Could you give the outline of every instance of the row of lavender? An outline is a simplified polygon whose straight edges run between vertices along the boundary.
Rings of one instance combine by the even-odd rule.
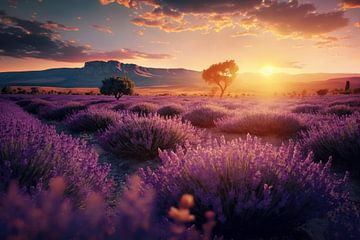
[[[12,102],[0,100],[0,125],[1,129],[0,138],[0,175],[1,179],[0,200],[0,239],[157,239],[178,238],[189,235],[194,239],[207,239],[203,237],[210,234],[201,235],[195,230],[185,230],[185,224],[195,217],[189,211],[193,204],[193,197],[185,195],[180,201],[179,209],[173,207],[169,217],[173,222],[161,220],[155,213],[155,190],[145,187],[139,177],[133,177],[128,180],[128,184],[122,192],[121,196],[117,195],[113,187],[114,182],[109,175],[110,165],[99,165],[97,153],[83,141],[64,134],[58,134],[54,127],[46,125],[23,111]],[[208,226],[215,220],[210,215]],[[183,231],[173,231],[174,227],[184,229]],[[211,232],[211,228],[206,228],[203,233]]]
[[[290,121],[289,129],[296,127],[296,132],[301,131],[306,127],[309,131],[302,132],[303,136],[301,146],[291,142],[278,148],[270,145],[261,143],[258,139],[249,137],[245,140],[235,140],[231,142],[208,140],[195,147],[191,145],[197,143],[203,132],[193,127],[179,118],[171,119],[150,115],[143,111],[144,104],[130,106],[130,110],[134,112],[138,111],[143,115],[123,114],[89,109],[68,117],[64,123],[73,131],[89,130],[84,125],[93,129],[95,123],[104,122],[97,119],[109,119],[103,124],[95,125],[97,130],[107,129],[98,135],[105,148],[120,155],[137,154],[141,151],[150,154],[145,157],[153,157],[157,152],[157,147],[164,149],[173,149],[179,142],[181,146],[174,152],[163,152],[159,155],[164,164],[157,170],[140,170],[142,189],[156,189],[154,200],[158,207],[154,210],[156,216],[165,216],[168,209],[185,193],[190,193],[195,197],[196,207],[192,210],[196,217],[195,226],[201,226],[204,222],[207,210],[214,210],[218,221],[213,233],[231,238],[255,238],[291,236],[299,233],[299,228],[314,217],[326,217],[332,219],[329,230],[340,232],[347,231],[346,235],[337,235],[333,232],[327,231],[328,237],[336,239],[356,237],[356,226],[358,219],[345,189],[346,180],[332,174],[329,170],[330,164],[314,163],[312,154],[306,154],[312,146],[327,147],[327,140],[342,157],[347,152],[346,160],[352,163],[359,151],[343,151],[342,146],[339,142],[347,141],[355,147],[359,146],[358,114],[354,114],[345,118],[326,116],[326,120],[311,126],[301,123],[310,121],[308,116],[284,116],[279,113],[258,115],[249,114],[252,118],[246,121],[238,115],[231,115],[222,107],[206,106],[186,111],[182,117],[197,125],[191,117],[202,118],[201,122],[206,122],[210,117],[202,117],[210,112],[209,116],[220,115],[209,121],[212,127],[229,122],[233,125],[241,118],[241,128],[245,124],[248,130],[264,128],[263,122],[271,127],[280,120],[284,121],[271,131],[275,133]],[[62,119],[66,118],[49,118],[53,113],[69,115],[68,106],[38,111],[45,119]],[[181,106],[159,108],[159,114],[163,115],[167,112],[182,111]],[[314,153],[318,159],[324,160],[333,153],[322,149],[323,155]],[[286,130],[284,136],[293,136],[293,131],[289,134]],[[20,103],[29,111],[28,104]],[[342,124],[339,130],[333,127]],[[117,109],[127,107],[122,104]],[[329,130],[333,130],[328,137]]]
[[[210,131],[200,131],[198,128],[208,129],[215,128],[223,134],[235,136],[232,138],[243,137],[249,133],[256,136],[271,136],[282,141],[292,138],[301,142],[302,151],[305,155],[312,150],[316,159],[326,161],[332,155],[334,161],[347,169],[354,169],[352,175],[359,175],[360,163],[356,160],[360,158],[359,134],[359,111],[360,99],[355,97],[349,97],[342,99],[329,99],[325,104],[322,98],[307,100],[307,103],[287,102],[283,100],[268,106],[261,105],[254,101],[246,103],[225,101],[221,99],[211,104],[205,103],[203,99],[148,99],[144,102],[146,98],[134,99],[130,98],[118,103],[107,99],[90,100],[86,102],[82,99],[83,103],[69,103],[55,107],[52,102],[39,99],[22,100],[17,103],[31,113],[38,113],[42,118],[50,120],[63,120],[65,127],[73,132],[92,132],[103,131],[110,127],[112,128],[105,133],[97,134],[104,148],[119,156],[141,157],[146,160],[157,156],[157,149],[173,149],[178,144],[183,145],[186,141],[194,143],[198,142],[202,136]],[[343,110],[330,115],[328,110],[324,111],[319,108],[325,105]],[[166,102],[159,107],[155,104],[155,100],[159,103]],[[344,109],[349,109],[348,113]]]

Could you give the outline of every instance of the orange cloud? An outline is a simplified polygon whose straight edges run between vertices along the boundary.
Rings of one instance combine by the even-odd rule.
[[[309,3],[301,4],[296,0],[287,2],[281,2],[275,1],[268,5],[250,12],[252,24],[259,26],[279,35],[287,37],[301,37],[310,38],[325,34],[339,29],[348,25],[349,20],[344,17],[344,11],[336,11],[324,13],[318,13],[314,5]]]
[[[347,9],[360,8],[360,0],[342,0],[342,7],[343,9]]]
[[[113,32],[111,28],[112,27],[107,26],[93,25],[91,26],[96,30],[100,32],[103,32],[111,35],[112,33],[113,35]]]
[[[48,21],[42,25],[44,28],[53,30],[57,31],[55,30],[72,31],[78,31],[81,30],[77,27],[72,27],[66,26],[62,24],[57,23],[52,21]]]
[[[117,3],[128,8],[136,8],[141,4],[153,5],[155,4],[153,0],[99,0],[100,4],[105,5],[111,4],[113,3]]]
[[[327,36],[329,37],[322,37],[319,41],[315,43],[315,47],[318,48],[331,48],[338,47],[337,43],[339,39],[335,37],[331,37]]]
[[[250,36],[255,36],[259,35],[257,33],[253,31],[250,31],[246,30],[248,31],[236,32],[236,33],[231,35],[231,37],[235,38],[239,37]]]
[[[187,1],[181,1],[167,0],[163,1],[157,0],[108,0],[106,1],[100,0],[100,3],[104,5],[112,3],[117,3],[125,7],[137,9],[137,16],[131,20],[132,23],[138,26],[157,28],[167,32],[199,31],[197,30],[210,31],[208,30],[220,31],[224,28],[235,26],[231,15],[241,13],[245,13],[247,10],[260,5],[263,0],[231,0],[213,1],[209,2],[204,0],[191,2]],[[142,5],[146,5],[148,10],[143,10]]]
[[[169,22],[168,20],[164,19],[155,20],[151,19],[141,18],[143,17],[139,17],[131,20],[132,23],[138,26],[144,27],[157,28],[158,28],[166,32],[177,32],[190,31],[205,30],[209,27],[205,24],[198,24],[190,25],[190,23],[186,21],[180,22]]]
[[[323,13],[318,12],[314,4],[310,3],[301,3],[297,0],[286,1],[274,0],[234,0],[210,1],[206,0],[190,1],[166,0],[101,0],[102,4],[117,3],[125,7],[137,9],[133,12],[137,15],[131,22],[138,26],[157,28],[167,32],[176,32],[201,30],[206,31],[220,31],[225,28],[239,26],[248,30],[252,28],[259,29],[272,32],[285,37],[306,38],[317,37],[339,29],[348,25],[348,19],[344,17],[344,12],[340,10],[336,10]],[[346,2],[359,2],[359,0],[346,0]],[[146,8],[141,6],[146,4]],[[241,34],[233,36],[240,36]]]
[[[355,23],[355,27],[356,27],[360,28],[360,21]]]

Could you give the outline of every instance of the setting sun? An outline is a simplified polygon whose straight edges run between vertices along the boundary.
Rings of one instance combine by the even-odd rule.
[[[274,74],[274,68],[271,66],[265,66],[260,69],[260,73],[264,75],[265,76],[272,76],[270,75]]]

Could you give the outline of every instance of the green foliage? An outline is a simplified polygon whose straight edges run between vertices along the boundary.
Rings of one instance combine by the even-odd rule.
[[[131,80],[125,77],[112,77],[102,81],[103,85],[100,89],[101,94],[108,95],[114,95],[116,99],[118,99],[124,95],[133,95],[134,91],[135,83]]]

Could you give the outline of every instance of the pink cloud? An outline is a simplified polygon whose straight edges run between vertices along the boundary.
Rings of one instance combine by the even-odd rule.
[[[342,7],[345,9],[360,8],[360,0],[342,0]]]
[[[57,23],[52,21],[48,21],[42,25],[44,28],[57,31],[57,30],[70,31],[78,31],[81,30],[77,27],[72,27],[66,26],[62,24]]]
[[[189,1],[167,0],[100,0],[101,3],[105,5],[113,3],[119,4],[125,7],[134,9],[135,18],[130,21],[138,26],[157,28],[167,32],[198,31],[196,30],[209,31],[220,31],[225,28],[235,28],[239,26],[248,30],[252,28],[273,32],[274,34],[286,37],[307,38],[311,38],[330,33],[348,25],[348,20],[344,15],[343,10],[335,10],[327,12],[319,12],[313,3],[301,3],[297,0],[286,1],[274,0],[209,0]],[[348,4],[352,3],[352,6],[357,6],[358,0],[342,0]]]
[[[91,26],[96,30],[100,32],[103,32],[111,35],[112,33],[113,35],[113,32],[110,26],[102,26],[94,24],[94,25]]]

